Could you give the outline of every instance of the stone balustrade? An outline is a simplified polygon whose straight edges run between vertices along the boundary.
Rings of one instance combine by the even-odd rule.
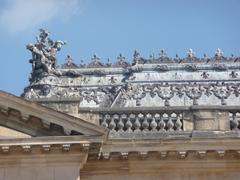
[[[182,112],[178,112],[176,113],[171,111],[169,112],[158,112],[152,113],[144,112],[140,112],[124,113],[120,114],[117,112],[111,112],[101,113],[101,115],[100,122],[101,126],[108,128],[113,132],[154,132],[161,131],[159,132],[170,131],[182,131],[183,129],[183,124],[182,122],[183,118],[183,114]]]
[[[168,112],[150,113],[140,113],[119,114],[115,113],[105,113],[101,114],[101,117],[100,122],[101,126],[108,128],[113,132],[147,132],[151,131],[154,132],[158,131],[162,132],[167,131],[182,131],[183,129],[183,125],[182,120],[183,114],[181,113]]]
[[[134,108],[111,108],[109,109],[105,108],[101,108],[91,109],[91,113],[99,114],[99,124],[103,127],[110,129],[110,133],[153,133],[157,132],[174,133],[198,131],[232,131],[232,132],[240,130],[240,106],[191,106],[189,107],[174,107]],[[81,113],[85,112],[89,112],[89,108],[81,108]]]

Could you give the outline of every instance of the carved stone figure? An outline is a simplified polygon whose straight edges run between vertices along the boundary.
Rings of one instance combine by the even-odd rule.
[[[38,38],[37,36],[37,41],[35,44],[31,44],[31,43],[26,46],[26,48],[32,52],[32,59],[28,62],[32,63],[32,75],[31,82],[41,78],[42,75],[51,73],[55,68],[56,66],[56,58],[57,52],[61,50],[62,46],[67,43],[66,42],[60,41],[54,41],[49,38],[49,32],[45,30],[41,29],[40,30],[40,34]]]

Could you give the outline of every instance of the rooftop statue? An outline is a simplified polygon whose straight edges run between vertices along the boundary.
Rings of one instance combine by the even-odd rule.
[[[35,44],[30,43],[25,47],[32,52],[32,59],[28,62],[32,63],[32,77],[31,81],[33,81],[37,78],[42,76],[42,75],[51,73],[56,67],[56,58],[57,52],[61,50],[62,46],[66,44],[67,43],[59,40],[55,41],[49,38],[50,33],[46,30],[42,29],[40,29],[40,33]]]

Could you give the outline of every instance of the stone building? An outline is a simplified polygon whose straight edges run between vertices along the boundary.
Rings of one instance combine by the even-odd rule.
[[[206,55],[202,58],[196,57],[194,52],[190,48],[186,58],[170,58],[163,49],[157,58],[153,57],[144,58],[135,50],[132,63],[127,62],[126,58],[121,54],[117,57],[116,63],[102,63],[95,54],[89,64],[76,64],[71,57],[67,56],[65,64],[59,66],[56,62],[56,54],[66,42],[60,41],[54,41],[49,38],[49,32],[41,30],[36,43],[27,45],[27,49],[32,52],[32,72],[29,85],[24,90],[21,98],[2,91],[0,93],[0,180],[22,179],[27,180],[49,180],[62,179],[75,180],[79,179],[88,180],[100,179],[104,180],[113,179],[117,180],[128,179],[140,180],[171,179],[183,180],[188,179],[200,180],[205,179],[215,180],[224,179],[238,180],[240,175],[240,141],[239,137],[240,99],[240,57],[225,57],[219,48],[213,58]]]

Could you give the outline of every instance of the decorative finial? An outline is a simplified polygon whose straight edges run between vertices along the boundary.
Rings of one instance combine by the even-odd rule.
[[[86,67],[85,63],[84,65],[84,60],[82,58],[80,61],[80,67]]]
[[[223,56],[223,53],[220,48],[217,48],[216,52],[215,53],[215,57],[219,58]]]
[[[126,58],[120,53],[118,57],[117,56],[117,61],[120,62],[126,61],[125,60]]]
[[[153,60],[154,58],[153,54],[150,54],[149,57],[149,59]]]
[[[110,58],[107,58],[107,63],[106,64],[107,66],[111,66],[112,64]]]
[[[160,58],[166,57],[167,55],[166,51],[163,49],[161,49],[159,54],[160,56]]]
[[[183,62],[182,61],[177,53],[175,56],[175,62],[179,63]]]
[[[187,53],[187,54],[189,58],[193,58],[195,54],[195,52],[190,48]]]
[[[73,60],[70,55],[67,55],[67,59],[66,57],[65,61],[68,66],[72,64],[73,62]]]
[[[140,53],[136,50],[135,50],[133,55],[134,59],[136,59],[140,58]]]
[[[204,62],[205,60],[207,64],[210,60],[205,52],[203,56],[204,56],[203,60],[204,58]]]
[[[97,56],[94,52],[93,56],[92,61],[94,64],[97,64],[100,60],[99,56],[98,58]]]

